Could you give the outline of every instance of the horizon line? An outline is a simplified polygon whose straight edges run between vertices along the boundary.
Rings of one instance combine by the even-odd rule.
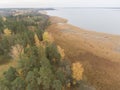
[[[10,9],[14,8],[12,9],[23,8],[28,9],[41,8],[110,8],[113,9],[111,8],[116,9],[120,9],[120,7],[116,7],[112,6],[113,7],[109,6],[104,7],[106,6],[102,7],[104,6],[98,7],[88,7],[84,6],[86,7],[0,7],[0,9],[8,9],[12,8]]]

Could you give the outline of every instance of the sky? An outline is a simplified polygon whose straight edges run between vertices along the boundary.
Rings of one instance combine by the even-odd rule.
[[[0,8],[11,8],[9,7],[13,8],[20,7],[27,8],[27,7],[31,8],[46,7],[120,7],[120,0],[1,0],[0,3]]]

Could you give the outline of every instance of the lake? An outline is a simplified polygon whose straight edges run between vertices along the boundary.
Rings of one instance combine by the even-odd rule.
[[[48,13],[48,15],[57,16],[59,16],[67,19],[69,20],[68,24],[69,23],[84,29],[89,30],[100,32],[103,32],[112,34],[116,34],[120,35],[120,9],[112,9],[108,8],[110,9],[100,8],[56,8],[56,10],[47,11]]]

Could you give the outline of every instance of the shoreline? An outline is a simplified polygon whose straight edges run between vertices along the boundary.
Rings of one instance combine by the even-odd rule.
[[[98,44],[102,43],[103,45],[100,45],[101,46],[97,45],[98,46],[100,47],[99,50],[95,50],[95,51],[99,51],[100,50],[101,51],[102,49],[106,49],[107,48],[107,50],[104,50],[101,52],[100,53],[104,52],[104,54],[101,54],[106,57],[109,58],[112,55],[112,57],[114,57],[114,61],[117,61],[118,62],[120,61],[120,57],[119,54],[120,54],[120,48],[119,47],[120,47],[120,43],[117,42],[120,42],[120,39],[119,38],[120,38],[120,36],[119,35],[107,34],[107,33],[103,33],[103,32],[97,32],[97,31],[89,31],[89,30],[82,29],[78,27],[70,24],[71,24],[67,23],[68,21],[68,20],[57,16],[50,16],[50,19],[49,19],[53,27],[55,25],[57,27],[57,29],[60,29],[60,32],[62,32],[62,33],[76,34],[77,35],[78,33],[84,37],[81,38],[88,40],[89,39],[91,40],[92,39],[93,44],[91,43],[90,46],[86,46],[90,48],[92,47],[93,50],[96,47],[95,45]],[[91,50],[90,52],[94,53],[96,55],[96,52],[92,52]],[[111,55],[108,55],[109,54],[109,52],[112,52]],[[104,41],[103,43],[102,41]],[[107,54],[108,56],[106,56]],[[116,55],[118,56],[116,57]],[[119,57],[118,59],[117,57]],[[62,29],[64,29],[62,30]],[[68,29],[70,29],[68,30]],[[105,42],[105,41],[107,41]],[[108,42],[106,43],[106,42]],[[94,45],[94,44],[96,44]],[[116,59],[117,58],[117,60]],[[67,29],[67,30],[66,29]],[[89,43],[90,43],[90,42]],[[104,43],[105,43],[105,44]],[[117,49],[118,49],[118,50]],[[105,51],[105,52],[104,51]],[[118,51],[119,51],[119,52]]]
[[[100,17],[97,16],[99,16],[97,12],[97,14],[95,18],[93,15],[91,17],[91,19],[87,18],[87,15],[84,15],[86,11],[82,12],[84,9],[82,10],[81,11],[81,15],[79,12],[78,15],[75,15],[71,13],[70,12],[71,9],[65,9],[65,10],[60,8],[57,9],[59,10],[54,11],[50,11],[46,12],[49,13],[46,15],[52,16],[56,16],[67,19],[68,20],[68,24],[70,24],[85,30],[90,31],[102,33],[114,35],[120,36],[119,27],[119,25],[114,23],[113,22],[113,21],[116,22],[114,21],[118,19],[111,19],[111,21],[107,21],[103,19],[102,21]],[[106,12],[105,15],[103,18],[107,18],[106,14],[107,14]],[[104,11],[101,12],[102,11],[97,11],[102,13],[104,14]],[[67,11],[68,11],[68,14],[67,14],[66,10]],[[88,12],[90,14],[91,16],[91,13]],[[110,17],[112,18],[111,14]],[[73,12],[76,13],[76,12],[78,11]],[[70,14],[71,14],[73,15],[68,15]],[[80,11],[79,8],[78,10]],[[109,14],[109,11],[107,11],[108,12]],[[65,11],[66,13],[64,13]],[[92,20],[93,18],[93,22]],[[95,19],[97,20],[94,20]]]
[[[101,33],[102,34],[110,35],[110,36],[117,36],[120,37],[120,34],[112,34],[112,33],[107,33],[107,32],[100,32],[95,30],[91,30],[91,29],[85,29],[78,26],[77,25],[73,25],[73,24],[69,23],[69,20],[65,18],[59,16],[48,15],[47,10],[45,14],[48,15],[50,19],[53,18],[52,20],[50,20],[51,22],[56,22],[54,24],[56,23],[57,24],[57,23],[65,23],[74,26],[74,27],[77,27],[77,28],[84,30],[84,31],[93,32],[93,33]],[[53,23],[52,24],[53,24]]]
[[[75,61],[82,63],[84,68],[85,68],[85,73],[84,73],[87,79],[87,81],[90,85],[95,87],[96,89],[97,90],[119,90],[120,86],[120,77],[119,79],[120,73],[120,42],[120,36],[103,33],[96,32],[92,31],[88,31],[72,25],[67,23],[62,19],[64,18],[57,17],[55,18],[51,16],[50,19],[50,21],[54,22],[47,28],[47,31],[52,35],[55,40],[55,43],[60,46],[65,50],[66,58],[66,59],[71,61],[72,62],[77,62]],[[119,83],[116,83],[117,82]]]

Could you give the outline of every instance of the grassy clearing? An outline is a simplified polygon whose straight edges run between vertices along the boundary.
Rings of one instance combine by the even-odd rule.
[[[4,64],[0,65],[0,77],[3,77],[3,73],[8,70],[8,68],[12,66],[12,67],[16,67],[17,65],[17,61],[13,60],[10,60],[10,61]]]

